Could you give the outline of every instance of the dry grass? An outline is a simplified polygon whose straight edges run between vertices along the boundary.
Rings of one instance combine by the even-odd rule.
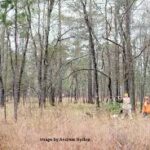
[[[150,150],[150,120],[137,116],[132,120],[122,120],[119,118],[111,119],[108,114],[101,110],[97,111],[94,110],[94,106],[90,105],[74,104],[69,104],[61,105],[54,107],[47,106],[43,113],[42,117],[40,116],[40,112],[38,108],[38,104],[32,104],[31,109],[27,104],[26,106],[20,105],[18,113],[18,122],[14,124],[13,117],[13,105],[8,103],[7,108],[7,120],[6,124],[3,120],[3,111],[1,108],[0,127],[0,149],[5,150]],[[50,142],[40,141],[40,138],[79,138],[85,137],[86,138],[90,138],[90,142],[80,142],[76,141],[68,142],[56,142],[54,141]]]

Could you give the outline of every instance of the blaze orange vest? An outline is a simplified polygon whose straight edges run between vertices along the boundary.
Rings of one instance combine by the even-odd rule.
[[[145,101],[143,107],[142,112],[145,113],[149,113],[150,115],[150,104],[149,104],[146,102]]]

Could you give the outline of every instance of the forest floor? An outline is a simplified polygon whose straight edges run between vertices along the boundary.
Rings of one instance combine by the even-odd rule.
[[[14,122],[13,117],[13,104],[9,103],[7,106],[7,122],[4,121],[3,110],[4,109],[0,108],[0,149],[3,150],[150,150],[150,118],[144,118],[139,114],[135,115],[133,120],[127,119],[122,120],[120,117],[112,118],[110,114],[103,108],[96,110],[95,105],[83,104],[60,104],[54,107],[48,105],[44,110],[41,117],[41,112],[38,107],[38,102],[31,105],[24,105],[20,104],[18,112],[18,119],[17,123]]]

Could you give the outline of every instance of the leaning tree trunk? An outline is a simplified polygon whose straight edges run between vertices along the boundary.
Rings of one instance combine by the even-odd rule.
[[[29,32],[31,25],[31,18],[26,18],[30,20],[30,25],[29,23],[28,30],[26,32],[26,37],[23,37],[26,39],[21,62],[20,61],[18,58],[19,57],[19,53],[18,38],[18,1],[16,0],[15,3],[15,32],[14,30],[15,34],[14,38],[15,48],[15,52],[14,52],[15,54],[14,59],[11,51],[13,50],[10,49],[11,68],[13,73],[13,89],[14,105],[14,117],[16,122],[17,120],[17,116],[18,104],[20,100],[20,96],[21,84],[23,74],[25,66],[26,59],[26,55],[28,46],[29,38]],[[8,40],[10,41],[9,37],[8,35]]]
[[[89,67],[88,74],[88,103],[93,103],[93,98],[92,100],[93,96],[92,83],[93,83],[92,78],[92,69],[91,71],[92,67],[92,58],[91,47],[90,36],[89,39],[89,54],[88,67]],[[92,14],[91,16],[92,10],[92,1],[90,0],[89,5],[89,18],[91,22],[92,20]]]
[[[89,35],[90,47],[91,45],[90,49],[91,49],[92,60],[94,72],[95,83],[95,87],[96,103],[97,107],[99,107],[99,89],[98,74],[97,63],[96,59],[95,48],[94,43],[93,36],[92,32],[93,34],[91,23],[88,16],[86,8],[86,3],[85,3],[81,0],[81,3],[83,7],[84,17],[86,25],[88,30]]]

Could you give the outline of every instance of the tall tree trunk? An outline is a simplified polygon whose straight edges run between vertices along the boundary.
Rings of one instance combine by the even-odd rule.
[[[130,4],[131,6],[130,0],[126,0],[126,7],[125,11],[126,9],[125,20],[125,25],[126,41],[125,39],[126,43],[126,57],[127,55],[126,63],[128,70],[127,68],[128,73],[129,77],[128,75],[128,79],[129,93],[131,98],[132,110],[135,110],[135,88],[134,73],[134,62],[132,53],[131,40],[131,33],[130,29],[131,21],[131,15]]]
[[[39,103],[39,107],[42,107],[43,103],[42,101],[43,89],[43,85],[42,87],[43,83],[42,84],[43,80],[43,72],[42,74],[43,70],[43,50],[44,48],[43,43],[44,39],[42,40],[40,31],[41,25],[41,13],[40,4],[40,0],[38,0],[38,36],[40,47],[40,54],[39,59],[38,61],[37,47],[34,39],[32,35],[32,39],[34,44],[35,53],[36,65],[38,72],[38,91]],[[29,8],[29,12],[31,12],[30,10]],[[44,4],[45,6],[45,3]],[[31,31],[32,33],[32,30]]]
[[[111,79],[111,60],[110,56],[109,43],[110,42],[106,41],[106,46],[107,56],[108,60],[107,58],[108,62],[108,75]],[[107,40],[109,37],[109,33],[108,22],[107,11],[107,7],[108,1],[106,0],[105,7],[105,28],[106,36]],[[110,83],[109,88],[109,97],[111,101],[112,99],[112,88]]]
[[[120,65],[119,60],[119,46],[117,45],[115,45],[115,97],[117,100],[119,95],[120,97],[120,70],[119,63]],[[118,43],[118,31],[117,20],[117,16],[119,13],[119,9],[117,8],[117,4],[115,1],[115,14],[114,18],[115,28],[115,42]]]
[[[58,30],[59,44],[59,68],[61,68],[62,62],[62,53],[61,38],[61,29],[62,31],[61,27],[62,29],[61,25],[62,27],[61,18],[61,6],[62,6],[61,2],[62,4],[61,0],[59,0],[58,4],[59,16],[59,23]],[[59,98],[59,102],[62,102],[62,77],[61,72],[60,70],[59,81],[58,94]]]
[[[89,36],[89,38],[91,49],[92,60],[94,72],[95,83],[95,87],[96,103],[97,107],[101,106],[99,104],[99,89],[98,74],[97,64],[96,57],[94,43],[93,37],[92,32],[93,34],[92,29],[92,28],[87,12],[86,7],[86,3],[85,3],[81,0],[81,3],[83,7],[84,17],[86,25],[88,30]]]
[[[50,21],[51,15],[53,8],[55,0],[48,0],[48,7],[47,9],[48,13],[47,11],[48,16],[47,17],[47,28],[45,32],[46,32],[46,36],[45,47],[44,62],[44,68],[43,83],[43,96],[42,103],[44,103],[45,105],[47,94],[47,79],[48,65],[48,55],[49,43],[49,39],[50,25]]]
[[[93,84],[91,83],[93,83],[92,76],[92,70],[91,72],[92,68],[92,58],[91,47],[90,36],[89,39],[89,53],[88,68],[89,68],[88,73],[88,103],[93,103],[93,92],[92,88]],[[90,0],[89,5],[89,19],[91,23],[92,20],[92,1]]]
[[[0,105],[3,107],[5,103],[5,91],[4,87],[3,72],[3,64],[2,59],[5,59],[1,57],[3,57],[2,52],[3,50],[4,52],[4,48],[5,36],[5,28],[6,27],[2,26],[2,35],[0,49]]]
[[[146,86],[144,85],[146,84],[147,72],[149,61],[149,56],[150,52],[149,48],[146,48],[143,53],[143,55],[141,59],[142,62],[144,62],[139,64],[141,64],[141,68],[142,80],[140,84],[141,94],[140,100],[141,98],[140,103],[140,112],[142,112],[143,102],[144,97],[146,92],[145,91],[146,87],[145,89]],[[142,38],[140,38],[140,45],[143,45],[143,47],[148,47],[148,46],[150,42],[146,39],[150,39],[147,37],[144,38],[147,40],[142,41]],[[141,30],[140,33],[141,35]]]
[[[140,111],[142,111],[143,101],[145,93],[145,89],[146,77],[147,69],[149,57],[149,54],[145,54],[145,51],[144,53],[144,70],[143,77],[143,81],[141,85],[141,99],[140,103],[141,101],[140,106]]]
[[[17,113],[18,107],[19,97],[19,93],[18,89],[19,91],[18,78],[18,74],[19,70],[18,65],[18,22],[17,24],[18,19],[17,14],[18,16],[18,0],[16,0],[15,3],[15,34],[14,38],[15,44],[15,61],[14,63],[15,67],[12,68],[13,72],[13,89],[14,105],[14,117],[16,122],[17,120]],[[11,65],[12,67],[13,65],[13,64]]]
[[[14,30],[15,34],[14,38],[15,44],[15,55],[14,57],[16,58],[13,58],[11,46],[10,47],[10,51],[11,67],[13,75],[13,89],[14,105],[14,117],[16,122],[17,120],[17,116],[18,104],[20,100],[21,83],[24,70],[25,66],[26,58],[26,54],[28,46],[29,38],[29,32],[31,24],[30,24],[29,25],[26,32],[26,36],[25,39],[26,37],[25,45],[23,51],[21,63],[20,60],[18,58],[19,54],[18,41],[18,1],[16,0],[15,3],[15,32]],[[10,44],[11,42],[9,37],[9,33],[8,35],[8,40]],[[30,20],[30,23],[31,23],[31,18],[26,17]]]

